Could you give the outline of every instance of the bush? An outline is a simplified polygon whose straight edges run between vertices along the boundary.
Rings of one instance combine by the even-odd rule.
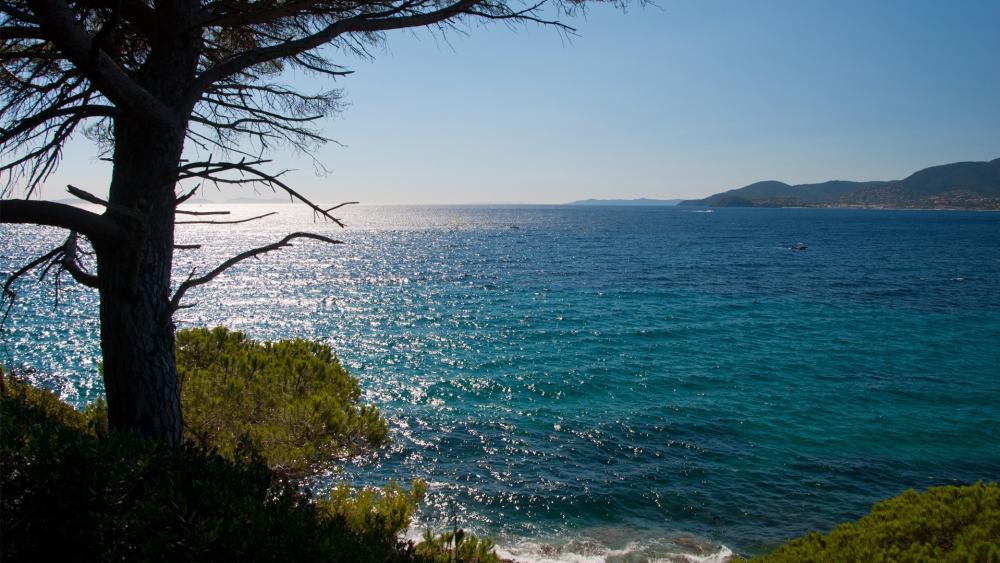
[[[94,417],[73,410],[51,394],[7,376],[4,395],[0,399],[0,488],[0,549],[6,561],[81,560],[128,561],[411,561],[413,546],[398,539],[419,499],[422,484],[411,493],[394,484],[384,492],[369,491],[316,502],[292,483],[270,470],[252,448],[237,446],[227,459],[190,442],[174,449],[115,432],[101,437],[94,427]],[[365,511],[364,520],[353,516]]]
[[[428,529],[424,535],[422,542],[415,547],[415,553],[422,562],[431,563],[450,563],[454,562],[467,563],[499,563],[499,559],[495,553],[495,546],[491,539],[481,539],[472,534],[468,534],[461,530],[454,532],[447,532],[436,536]]]
[[[337,460],[384,444],[388,438],[388,425],[375,406],[360,405],[361,392],[357,381],[344,370],[329,346],[302,340],[286,340],[270,343],[257,342],[238,332],[217,328],[180,330],[176,337],[176,357],[181,386],[181,399],[185,424],[185,438],[206,448],[215,448],[222,456],[232,457],[240,443],[251,443],[273,468],[292,475],[301,475]]]
[[[338,484],[326,499],[321,499],[316,502],[317,508],[329,517],[342,520],[358,536],[375,542],[384,537],[397,535],[408,527],[413,511],[426,492],[426,484],[421,481],[414,481],[409,492],[394,481],[390,482],[384,489],[363,488],[357,491],[345,483]]]
[[[952,486],[932,487],[922,494],[909,490],[896,497],[876,504],[868,515],[855,522],[841,524],[827,534],[813,533],[788,542],[766,556],[754,558],[753,562],[770,563],[795,562],[920,562],[928,561],[955,562],[1000,562],[1000,491],[995,483],[980,483],[959,487]]]

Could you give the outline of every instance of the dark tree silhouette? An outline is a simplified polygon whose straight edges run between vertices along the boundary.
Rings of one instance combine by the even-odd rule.
[[[281,173],[267,171],[266,152],[282,142],[308,151],[327,140],[316,127],[320,119],[338,110],[338,90],[307,94],[281,81],[285,72],[293,69],[335,78],[348,72],[333,59],[350,54],[363,56],[391,30],[428,27],[442,31],[479,20],[541,23],[567,32],[572,29],[542,14],[557,16],[577,10],[580,0],[550,0],[556,4],[518,4],[510,0],[0,0],[0,222],[50,225],[68,230],[66,242],[14,272],[4,286],[4,299],[13,299],[12,282],[33,268],[54,269],[99,292],[103,372],[111,426],[169,443],[178,443],[183,429],[174,356],[173,316],[186,290],[209,281],[242,260],[289,245],[295,239],[338,242],[318,234],[294,233],[273,244],[250,250],[171,287],[175,227],[179,204],[193,196],[192,181],[263,186],[282,191],[312,208],[318,217],[340,224],[330,210],[317,206],[281,180]],[[102,214],[60,203],[30,199],[42,182],[55,170],[66,142],[78,131],[95,143],[114,165],[105,200],[70,185],[69,192],[104,209]],[[97,271],[87,271],[81,252],[94,252]],[[194,163],[182,157],[191,152],[216,155]]]

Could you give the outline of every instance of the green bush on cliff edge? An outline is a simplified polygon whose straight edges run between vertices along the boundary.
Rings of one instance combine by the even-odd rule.
[[[784,544],[769,554],[751,560],[759,563],[852,562],[891,563],[922,562],[1000,562],[1000,490],[995,483],[979,483],[966,486],[949,486],[933,487],[922,493],[909,490],[894,498],[877,503],[869,514],[856,521],[839,525],[827,534],[812,533]]]
[[[388,441],[388,425],[376,407],[362,404],[359,382],[348,374],[328,345],[299,339],[270,342],[256,342],[239,332],[216,328],[179,330],[176,335],[176,356],[185,426],[185,439],[207,448],[213,448],[224,456],[231,457],[241,443],[251,444],[275,470],[292,475],[302,475],[352,455],[377,448]]]

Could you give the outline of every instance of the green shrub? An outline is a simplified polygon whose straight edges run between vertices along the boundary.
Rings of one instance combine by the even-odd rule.
[[[382,492],[367,490],[351,495],[343,485],[331,498],[318,501],[267,466],[251,447],[238,444],[227,458],[191,442],[175,449],[118,433],[99,434],[91,415],[75,411],[51,394],[8,376],[0,405],[0,552],[5,562],[54,560],[113,561],[416,561],[413,545],[398,538],[424,489],[418,482],[411,493],[393,483]]]
[[[336,460],[384,444],[388,438],[388,425],[375,406],[360,405],[361,391],[357,381],[344,370],[329,346],[302,340],[287,340],[262,343],[249,339],[242,333],[216,328],[177,331],[176,351],[186,438],[204,447],[217,449],[220,454],[231,458],[240,443],[249,442],[258,450],[271,467],[291,475],[301,475]]]
[[[343,520],[349,528],[360,537],[370,537],[373,541],[381,537],[397,535],[408,527],[413,511],[426,492],[426,484],[419,480],[413,482],[409,492],[392,480],[384,489],[363,488],[357,491],[344,482],[333,489],[328,498],[316,500],[317,508],[331,517]]]
[[[3,382],[2,387],[5,401],[4,406],[9,409],[18,406],[31,406],[30,411],[17,411],[22,414],[31,414],[30,421],[36,424],[47,422],[54,423],[57,427],[86,432],[104,431],[106,427],[106,409],[103,401],[96,402],[82,413],[71,408],[52,392],[34,387],[24,382],[16,374],[7,374],[0,365],[0,378]],[[30,422],[27,417],[22,422]]]
[[[876,504],[868,515],[855,522],[841,524],[827,534],[812,533],[784,544],[768,555],[751,560],[763,563],[802,562],[832,563],[843,562],[1000,562],[1000,491],[995,483],[980,483],[959,487],[951,486],[933,487],[922,493],[909,490],[896,497]]]
[[[423,536],[423,541],[415,546],[414,552],[417,559],[422,563],[499,563],[499,559],[495,553],[495,546],[491,539],[482,539],[461,530],[435,535],[428,529]]]

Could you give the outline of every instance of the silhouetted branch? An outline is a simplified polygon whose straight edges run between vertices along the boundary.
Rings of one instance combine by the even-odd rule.
[[[16,297],[16,293],[11,288],[14,282],[21,277],[34,268],[49,261],[61,252],[61,247],[58,247],[33,260],[10,275],[5,282],[2,288],[2,294],[0,294],[0,303],[6,302],[6,306],[3,307],[4,311],[2,318],[0,318],[0,327],[5,326]]]
[[[319,47],[332,41],[339,36],[346,33],[367,33],[433,25],[459,15],[477,5],[482,0],[461,0],[436,10],[408,15],[396,15],[402,10],[398,7],[373,14],[362,14],[336,21],[316,32],[304,37],[246,51],[222,63],[213,66],[203,71],[192,86],[192,95],[199,96],[212,84],[256,65],[270,61],[291,57]]]
[[[87,202],[107,207],[108,206],[108,202],[86,191],[71,185],[67,185],[67,192],[74,196]]]
[[[225,261],[221,265],[204,275],[196,278],[193,271],[184,282],[179,285],[171,300],[171,306],[174,310],[178,309],[183,296],[190,288],[207,283],[238,263],[253,257],[289,246],[292,240],[300,238],[307,238],[331,244],[342,244],[342,242],[318,234],[299,232],[288,235],[278,242],[249,250]]]
[[[2,289],[3,296],[13,299],[14,293],[10,288],[15,281],[31,270],[40,265],[47,262],[62,252],[62,246],[60,246],[33,260],[10,275],[5,282]]]
[[[7,185],[0,193],[6,193],[17,180],[23,178],[29,194],[55,170],[61,157],[63,147],[80,124],[88,118],[98,114],[90,115],[79,106],[52,108],[38,112],[37,104],[20,104],[19,100],[0,109],[0,116],[14,115],[13,124],[10,128],[0,128],[0,147],[7,149],[4,155],[8,160],[0,164],[0,174],[7,177]],[[68,104],[77,97],[64,98],[60,95],[53,104]],[[25,86],[22,93],[26,94],[31,91],[31,87]]]
[[[278,178],[287,171],[270,174],[259,169],[254,165],[269,162],[268,160],[248,161],[242,160],[238,162],[210,162],[192,163],[181,167],[181,179],[188,179],[196,176],[212,182],[227,184],[235,184],[258,183],[269,187],[273,190],[279,189],[285,192],[291,197],[307,205],[317,214],[335,223],[341,227],[345,226],[340,220],[330,214],[333,208],[326,210],[314,203]],[[223,172],[237,172],[242,176],[238,179],[219,177],[219,174]],[[246,175],[252,176],[247,179]]]
[[[176,209],[175,212],[177,214],[197,216],[229,215],[232,212],[228,211],[197,211]]]
[[[68,204],[46,201],[14,199],[0,200],[0,223],[12,223],[48,225],[82,233],[92,241],[101,242],[124,238],[125,231],[109,218]]]
[[[196,194],[199,189],[201,188],[201,184],[199,184],[186,193],[176,197],[175,200],[175,207],[180,205],[184,203]]]
[[[145,219],[141,212],[136,210],[119,205],[112,204],[86,191],[71,185],[67,185],[67,192],[89,203],[102,206],[112,211],[130,218],[140,223],[144,223]]]
[[[97,275],[87,272],[79,262],[78,251],[78,236],[76,232],[71,232],[63,246],[63,252],[60,262],[63,269],[69,273],[77,283],[92,288],[98,288],[98,279]]]
[[[178,180],[188,179],[194,176],[200,176],[216,174],[227,171],[238,169],[244,166],[253,166],[273,162],[270,160],[260,159],[248,161],[243,159],[238,162],[205,161],[193,162],[182,165],[178,169]],[[193,172],[200,169],[199,173]]]
[[[245,219],[228,221],[201,220],[189,221],[175,221],[175,224],[179,225],[183,224],[187,225],[192,224],[235,224],[244,223],[260,219],[277,214],[277,212],[269,212],[261,215]]]
[[[17,125],[9,129],[0,129],[0,142],[6,142],[45,123],[56,119],[68,117],[78,120],[89,117],[114,117],[115,109],[109,106],[89,105],[78,106],[56,107],[36,113],[29,118],[20,120]],[[64,103],[71,103],[73,100],[68,100]]]
[[[60,245],[41,256],[34,259],[14,272],[5,280],[0,293],[0,302],[6,301],[0,327],[5,325],[16,298],[16,293],[12,288],[13,284],[20,278],[39,266],[43,267],[40,279],[44,279],[53,267],[58,267],[62,271],[67,271],[79,284],[92,288],[97,288],[99,281],[97,276],[86,271],[79,261],[78,250],[78,234],[72,230],[66,240]]]
[[[324,212],[328,213],[335,210],[348,205],[356,205],[361,203],[357,201],[352,201],[350,202],[345,202],[341,203],[329,208],[325,209]]]

